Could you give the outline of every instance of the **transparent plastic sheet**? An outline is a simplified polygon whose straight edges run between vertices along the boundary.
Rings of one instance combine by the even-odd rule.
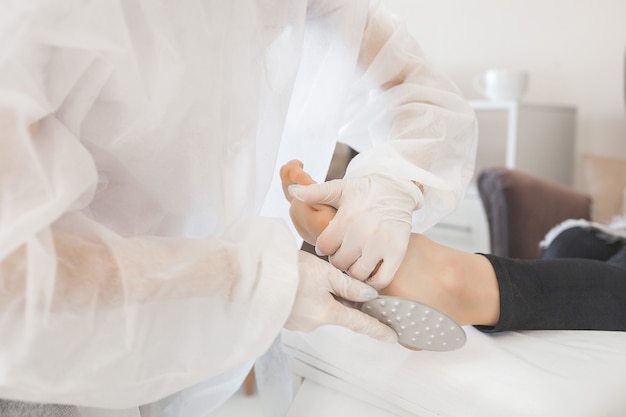
[[[262,404],[265,417],[282,417],[286,416],[293,398],[293,376],[288,363],[290,356],[284,351],[282,343],[282,337],[279,335],[267,351],[260,357],[257,360],[254,367],[255,371],[256,383]]]
[[[203,381],[182,391],[150,404],[140,407],[141,417],[205,417],[217,409],[230,397],[238,390],[252,366],[253,362],[249,362],[228,371],[221,375]]]
[[[473,176],[478,130],[474,112],[453,83],[429,63],[415,39],[411,37],[402,21],[392,15],[380,3],[372,5],[364,39],[375,39],[383,34],[388,41],[376,45],[376,54],[361,54],[359,60],[365,68],[363,75],[353,87],[352,94],[354,98],[348,105],[339,140],[362,152],[350,162],[345,177],[356,177],[379,173],[398,179],[411,179],[425,188],[423,208],[414,212],[414,231],[422,233],[454,209]],[[368,88],[371,84],[384,79],[389,80],[377,89]]]
[[[3,3],[3,20],[12,24],[0,27],[0,122],[3,132],[0,252],[3,286],[0,328],[4,360],[0,396],[12,399],[122,409],[154,401],[249,361],[264,352],[287,319],[297,283],[296,244],[283,221],[258,217],[255,189],[266,190],[272,174],[250,172],[267,147],[277,146],[281,136],[260,138],[258,153],[250,132],[281,129],[291,87],[266,85],[265,69],[284,82],[295,77],[306,3],[276,9],[271,4],[188,1],[172,10],[167,2],[131,1],[118,2],[31,2]],[[269,43],[274,54],[293,58],[290,65],[268,67],[257,64],[267,58],[261,53]],[[260,85],[265,85],[264,93],[283,103],[269,114],[259,115]],[[219,59],[235,64],[236,72],[213,65]],[[214,39],[228,33],[232,50]],[[232,108],[238,111],[225,122],[221,109]],[[287,26],[296,29],[292,36],[275,37]],[[211,58],[202,58],[197,45],[204,45]],[[205,114],[219,115],[208,121]]]
[[[327,34],[330,24],[308,30],[305,34],[316,47],[303,50],[301,69],[298,76],[277,161],[284,163],[291,159],[300,159],[313,179],[319,182],[324,180],[335,140],[346,144],[360,152],[349,165],[346,175],[354,177],[380,173],[401,180],[409,179],[424,185],[424,207],[413,214],[414,231],[422,233],[454,209],[473,176],[478,130],[475,114],[454,83],[430,64],[415,39],[409,34],[401,20],[387,11],[379,1],[370,1],[366,16],[358,14],[365,11],[350,1],[351,7],[336,8],[330,16],[323,15],[323,20],[343,29],[344,43],[336,43]],[[264,213],[287,210],[277,174],[265,202]],[[363,27],[362,38],[354,37],[354,31]],[[349,60],[355,60],[356,69],[350,67]],[[318,37],[328,43],[319,45]],[[332,139],[330,144],[320,139]],[[318,36],[320,30],[325,36]]]
[[[3,137],[0,158],[0,304],[1,398],[124,410],[161,399],[250,361],[267,350],[288,316],[296,286],[296,245],[284,222],[263,216],[288,218],[276,168],[289,159],[300,158],[318,181],[324,178],[337,138],[354,139],[362,152],[389,139],[395,141],[393,158],[378,161],[372,156],[371,169],[420,165],[419,173],[432,172],[448,189],[453,187],[470,158],[457,150],[475,143],[472,113],[451,83],[428,67],[406,32],[378,6],[361,0],[294,2],[244,0],[240,2],[189,0],[175,5],[166,0],[6,1],[0,17],[0,125]],[[359,66],[362,40],[379,33],[385,55]],[[382,69],[406,67],[412,75],[405,87],[382,89],[396,75]],[[412,124],[400,116],[414,103],[428,115]],[[452,127],[451,136],[411,136],[417,132],[432,132],[431,125]],[[359,124],[366,113],[350,113],[361,104],[369,116],[379,110],[381,122]],[[426,194],[424,212],[436,217],[443,209],[427,205],[437,188]],[[420,161],[419,154],[439,151],[437,161]],[[375,102],[363,101],[365,91],[386,96]]]

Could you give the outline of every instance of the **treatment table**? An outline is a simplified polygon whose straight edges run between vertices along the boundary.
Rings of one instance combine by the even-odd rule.
[[[325,326],[311,333],[287,332],[283,334],[283,348],[290,356],[290,369],[300,382],[287,417],[381,417],[402,416],[435,417],[562,417],[626,417],[626,332],[575,331],[537,331],[484,334],[472,327],[465,327],[467,342],[462,348],[449,352],[411,351],[397,344],[388,344],[333,326]]]

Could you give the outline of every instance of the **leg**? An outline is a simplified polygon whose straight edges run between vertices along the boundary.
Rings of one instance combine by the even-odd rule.
[[[616,253],[607,260],[607,262],[620,267],[626,269],[626,243],[625,241],[621,241],[618,243],[622,246],[621,247]]]
[[[491,328],[482,327],[481,330],[492,332],[511,330],[613,330],[626,331],[626,273],[623,268],[609,263],[595,260],[567,258],[563,259],[528,260],[517,260],[485,255],[492,264],[498,279],[501,300],[500,317],[497,325]]]
[[[386,295],[393,295],[415,300],[433,307],[445,313],[461,325],[495,325],[498,321],[500,305],[498,284],[495,273],[489,261],[482,256],[457,250],[437,243],[420,234],[412,234],[409,243],[406,255],[392,282],[379,293]]]
[[[592,259],[604,261],[615,255],[622,246],[620,242],[610,243],[598,236],[598,232],[594,230],[580,227],[574,227],[563,231],[554,239],[544,253],[544,259],[563,258],[579,258]]]
[[[606,262],[587,259],[572,259],[517,260],[463,252],[436,243],[422,235],[412,234],[404,261],[390,285],[382,290],[381,294],[401,296],[429,305],[445,313],[461,325],[479,325],[482,331],[564,329],[626,330],[626,274],[623,268]],[[563,245],[559,254],[569,252],[571,257],[576,245]],[[558,237],[565,242],[571,242],[573,231]],[[626,250],[616,256],[616,261],[626,259]],[[322,229],[318,223],[313,233],[316,237]],[[289,183],[288,175],[282,176],[283,184]],[[328,212],[323,216],[327,219],[332,218],[334,213]],[[302,169],[301,164],[294,169]],[[585,251],[578,254],[584,257]]]
[[[569,258],[565,259],[521,260],[462,252],[436,243],[421,235],[412,235],[404,262],[390,285],[380,292],[389,295],[397,295],[427,304],[445,313],[462,325],[477,325],[480,330],[490,332],[513,330],[613,330],[626,331],[626,272],[624,267],[596,260]]]

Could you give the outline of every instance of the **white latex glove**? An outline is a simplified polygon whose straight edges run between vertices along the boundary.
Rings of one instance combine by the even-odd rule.
[[[328,263],[307,252],[299,251],[299,284],[297,293],[290,317],[284,327],[288,329],[309,332],[322,325],[339,325],[382,341],[392,343],[398,340],[397,334],[388,326],[383,324],[376,319],[356,309],[343,304],[335,298],[333,294],[347,301],[359,303],[374,299],[378,294],[372,287],[348,276]]]
[[[412,213],[423,204],[423,196],[417,184],[409,180],[400,180],[381,175],[371,175],[362,177],[340,179],[312,185],[290,187],[290,192],[294,198],[309,204],[329,204],[338,210],[336,215],[316,241],[316,252],[321,255],[328,255],[331,264],[343,271],[347,271],[351,276],[367,283],[377,289],[385,288],[392,280],[404,257],[412,227]]]

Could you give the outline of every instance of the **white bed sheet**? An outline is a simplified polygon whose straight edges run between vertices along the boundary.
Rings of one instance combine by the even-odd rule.
[[[410,351],[398,345],[385,344],[338,327],[328,326],[308,334],[284,331],[283,338],[284,348],[293,356],[292,367],[295,373],[402,416],[481,417],[549,416],[586,417],[623,417],[626,413],[626,332],[551,331],[513,332],[491,335],[481,333],[472,327],[465,327],[468,337],[466,345],[458,350],[450,352]]]

